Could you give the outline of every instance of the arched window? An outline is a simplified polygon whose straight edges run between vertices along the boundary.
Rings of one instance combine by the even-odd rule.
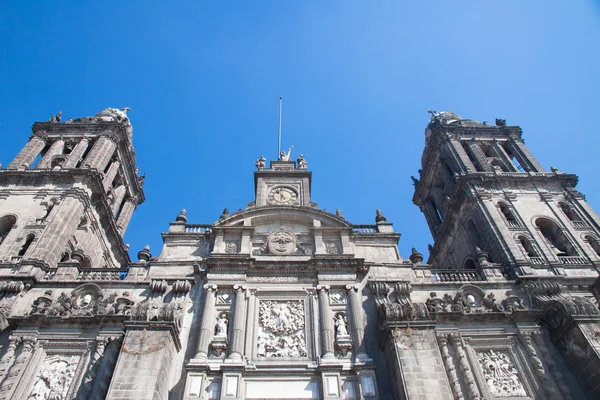
[[[475,247],[481,247],[481,242],[479,234],[475,225],[472,219],[471,218],[468,222],[468,234],[469,238]]]
[[[464,269],[476,269],[476,266],[474,260],[470,258],[466,259],[463,266]]]
[[[1,244],[9,233],[16,222],[16,217],[12,215],[7,215],[0,218],[0,244]]]
[[[518,220],[515,217],[510,208],[507,204],[503,202],[499,202],[498,204],[498,208],[503,215],[509,226],[519,226]]]
[[[581,221],[581,218],[572,206],[564,202],[559,202],[558,204],[562,211],[567,217],[570,221]]]
[[[575,249],[559,226],[552,220],[545,218],[539,218],[534,222],[544,237],[545,237],[554,253],[558,256],[576,256],[578,255]]]
[[[589,235],[585,236],[585,239],[593,249],[599,257],[600,255],[600,244],[597,239]]]
[[[523,236],[519,236],[518,238],[519,242],[524,250],[528,257],[532,257],[536,258],[540,256],[538,254],[537,252],[527,237]]]
[[[35,239],[35,235],[33,234],[28,234],[26,238],[25,242],[22,246],[17,255],[20,257],[23,257],[26,253],[34,239]]]

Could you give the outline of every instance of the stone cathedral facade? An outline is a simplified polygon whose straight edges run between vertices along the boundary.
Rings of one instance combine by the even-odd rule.
[[[600,314],[597,303],[600,292],[600,220],[576,189],[577,177],[554,169],[546,172],[524,145],[520,128],[497,119],[495,126],[461,118],[451,112],[433,113],[426,129],[424,150],[413,200],[424,214],[435,240],[427,263],[416,249],[404,259],[398,252],[399,233],[378,209],[373,224],[353,224],[340,213],[321,210],[313,200],[310,171],[303,156],[293,162],[286,153],[270,163],[261,156],[254,172],[255,198],[243,211],[225,212],[212,224],[190,223],[184,210],[165,228],[163,252],[153,256],[147,247],[132,261],[122,237],[136,208],[144,201],[143,176],[138,176],[128,110],[107,109],[91,117],[35,123],[28,143],[0,175],[0,399],[154,399],[159,400],[256,399],[600,399]]]

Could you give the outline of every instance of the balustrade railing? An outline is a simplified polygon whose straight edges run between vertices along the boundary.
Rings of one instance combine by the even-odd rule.
[[[564,264],[585,265],[589,263],[590,263],[590,261],[583,257],[575,256],[559,256],[559,260]]]
[[[213,227],[209,224],[186,224],[185,228],[185,232],[190,233],[210,233],[212,228]]]
[[[578,220],[573,220],[575,221],[571,221],[572,225],[575,227],[582,228],[586,228],[590,226],[584,221]]]
[[[483,281],[480,275],[476,271],[466,270],[440,271],[439,270],[435,271],[432,271],[434,281],[439,282],[464,282]]]
[[[366,234],[377,233],[377,226],[375,225],[353,225],[352,229],[354,233],[359,234]]]

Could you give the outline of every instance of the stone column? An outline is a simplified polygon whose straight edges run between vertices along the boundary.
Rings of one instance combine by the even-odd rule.
[[[470,368],[466,353],[462,345],[459,333],[451,333],[450,338],[451,342],[455,348],[460,367],[463,373],[463,377],[468,388],[469,398],[475,400],[481,399],[473,373]]]
[[[116,148],[117,137],[111,135],[102,135],[97,139],[88,155],[83,163],[83,168],[94,168],[101,172],[103,172],[106,166],[113,155]]]
[[[44,133],[37,133],[32,135],[29,141],[25,146],[8,166],[7,168],[11,169],[24,168],[28,168],[33,162],[46,145],[47,137]]]
[[[558,387],[562,394],[565,400],[573,400],[573,398],[570,390],[564,379],[564,377],[559,368],[554,358],[544,340],[542,333],[539,331],[534,331],[532,334],[533,339],[538,346],[541,352],[553,378]]]
[[[120,165],[120,160],[116,160],[111,163],[111,164],[103,180],[103,184],[105,191],[107,191],[112,187],[112,183],[118,173]]]
[[[459,159],[463,166],[464,172],[472,172],[477,171],[475,167],[462,145],[461,142],[455,139],[450,139],[451,148],[456,155]]]
[[[64,141],[58,138],[45,153],[38,165],[37,168],[51,168],[51,161],[54,156],[59,155],[63,153],[64,145]]]
[[[117,226],[122,236],[124,235],[130,221],[133,213],[137,207],[137,197],[129,197],[125,202],[122,207],[117,220]]]
[[[106,347],[105,351],[100,361],[101,361],[97,375],[93,383],[92,390],[88,397],[89,400],[103,400],[108,397],[107,394],[112,378],[114,374],[119,354],[124,338],[120,336],[121,337],[109,338],[110,343]],[[134,368],[130,368],[131,371]]]
[[[321,327],[322,359],[335,359],[334,350],[334,332],[333,319],[329,303],[329,295],[330,286],[318,285],[317,289],[319,293],[319,308]]]
[[[532,331],[522,331],[518,333],[521,341],[525,347],[528,354],[530,360],[534,367],[536,373],[542,384],[544,390],[548,396],[548,398],[553,399],[557,398],[557,394],[555,389],[549,376],[546,371],[542,362],[538,356],[535,348],[532,341]]]
[[[509,145],[514,155],[524,168],[529,171],[530,170],[534,172],[544,172],[544,169],[529,151],[523,142],[519,140],[511,140]]]
[[[111,206],[111,210],[115,218],[118,213],[124,198],[127,192],[127,188],[123,185],[121,185],[115,189],[113,193],[114,199],[113,197],[113,202]]]
[[[244,328],[246,320],[245,315],[246,306],[245,301],[245,294],[247,287],[239,285],[234,285],[235,295],[235,300],[233,322],[233,327],[231,341],[231,350],[229,359],[234,360],[241,360],[244,349]]]
[[[22,370],[29,360],[37,342],[37,338],[31,336],[21,338],[23,345],[20,353],[16,357],[14,363],[7,372],[6,377],[0,385],[0,400],[12,399],[12,395],[15,388],[15,384],[19,381]]]
[[[455,399],[461,400],[464,399],[460,385],[460,382],[455,368],[454,363],[448,349],[448,333],[443,333],[438,335],[438,340],[440,344],[440,348],[445,367],[446,370],[450,379],[451,387]]]
[[[83,137],[68,156],[67,160],[62,168],[76,168],[79,161],[81,161],[83,155],[87,149],[89,145],[89,139]]]
[[[14,354],[16,349],[21,342],[21,338],[10,336],[9,339],[9,343],[7,351],[4,355],[0,361],[0,380],[5,376],[5,372],[9,369],[13,362],[14,358]]]
[[[493,169],[488,161],[487,157],[477,142],[469,141],[468,146],[471,151],[484,172],[493,172]]]
[[[94,351],[91,355],[87,371],[79,390],[77,398],[83,399],[87,399],[90,393],[95,379],[97,375],[101,360],[104,354],[104,353],[108,339],[100,337],[96,339]]]
[[[208,358],[208,350],[209,342],[213,334],[214,326],[214,315],[216,299],[217,285],[211,285],[205,284],[204,288],[206,295],[199,333],[196,349],[196,354],[194,358],[205,360]]]
[[[518,172],[517,169],[512,160],[508,155],[501,144],[498,142],[494,142],[493,146],[494,150],[498,157],[499,157],[503,160],[507,167],[508,168],[509,168],[514,172]]]
[[[354,348],[357,349],[357,360],[362,361],[367,361],[371,359],[367,355],[364,337],[364,311],[362,307],[362,295],[358,285],[347,285],[346,288],[348,292],[349,301],[351,309],[352,334],[354,341]]]

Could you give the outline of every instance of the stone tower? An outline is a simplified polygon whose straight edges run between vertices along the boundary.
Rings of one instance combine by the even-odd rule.
[[[600,266],[600,220],[576,188],[578,176],[560,172],[553,167],[551,172],[546,172],[526,147],[519,127],[506,125],[504,120],[496,120],[495,126],[461,118],[449,111],[433,115],[426,129],[426,145],[422,158],[422,168],[419,180],[415,179],[414,202],[424,214],[435,241],[430,253],[430,263],[448,269],[475,269],[482,255],[487,262],[500,264],[509,276],[596,276],[595,267]]]
[[[144,200],[142,182],[136,173],[134,152],[131,140],[132,128],[125,113],[115,109],[106,109],[95,116],[59,123],[54,116],[48,123],[35,123],[29,141],[15,158],[0,175],[0,231],[2,243],[0,247],[0,260],[15,262],[34,268],[43,276],[43,271],[55,272],[57,267],[77,261],[81,268],[119,268],[128,264],[129,257],[121,239],[137,205]],[[76,273],[73,268],[61,268],[59,273]]]

